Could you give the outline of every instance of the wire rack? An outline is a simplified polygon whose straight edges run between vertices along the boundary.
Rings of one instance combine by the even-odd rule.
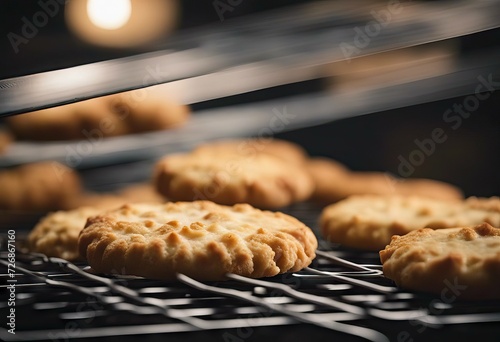
[[[483,341],[498,341],[500,334],[500,301],[465,302],[449,296],[445,298],[402,291],[383,276],[377,254],[343,249],[321,240],[317,257],[309,267],[299,272],[263,279],[254,279],[228,274],[228,280],[221,282],[199,282],[180,273],[174,283],[134,277],[95,275],[85,263],[73,263],[57,258],[48,258],[44,255],[17,251],[15,277],[8,277],[7,238],[5,233],[1,239],[0,266],[0,315],[1,319],[0,338],[5,341],[30,340],[47,340],[58,341],[96,339],[125,341],[135,339],[180,341],[186,339],[197,341],[255,341],[265,339],[283,340],[337,338],[342,341],[441,341],[445,338],[479,338]],[[314,228],[321,209],[313,204],[304,203],[285,210]],[[9,286],[15,283],[16,334],[11,334],[7,325]],[[19,236],[16,244],[21,245],[23,237]]]

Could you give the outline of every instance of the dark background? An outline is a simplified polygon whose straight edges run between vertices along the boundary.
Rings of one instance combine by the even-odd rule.
[[[414,141],[429,138],[433,129],[439,127],[445,130],[448,139],[444,143],[437,145],[434,153],[426,157],[422,165],[416,166],[410,177],[426,177],[447,181],[462,187],[466,195],[492,196],[500,194],[500,117],[498,113],[500,106],[500,95],[497,90],[488,100],[481,102],[479,109],[456,130],[451,129],[442,119],[443,112],[455,103],[462,103],[464,97],[456,98],[337,121],[323,125],[280,134],[278,137],[301,143],[312,155],[333,157],[355,170],[376,170],[398,174],[399,155],[407,159],[410,153],[417,148]],[[38,1],[23,1],[7,0],[0,3],[1,22],[0,61],[0,79],[40,72],[161,49],[169,41],[163,41],[133,49],[120,49],[96,47],[82,41],[70,34],[65,26],[63,11],[50,20],[28,44],[20,46],[20,52],[15,54],[7,38],[9,32],[19,33],[23,24],[21,20],[23,16],[30,18],[40,9]],[[192,105],[194,110],[268,99],[320,90],[325,86],[323,80],[315,80]],[[181,17],[178,31],[189,30],[208,24],[222,24],[213,6],[213,1],[181,0]],[[499,29],[460,37],[460,54],[466,56],[500,44]],[[304,2],[304,0],[287,0],[271,1],[243,0],[233,11],[225,14],[226,21],[241,16]]]
[[[22,20],[23,17],[31,19],[35,13],[41,10],[39,1],[47,2],[52,0],[3,0],[0,4],[1,19],[0,24],[0,49],[1,53],[0,64],[0,79],[18,76],[109,59],[122,57],[161,49],[163,45],[168,44],[168,38],[138,48],[124,49],[96,47],[81,40],[71,34],[66,26],[64,18],[64,11],[59,11],[45,26],[40,28],[36,36],[26,44],[21,44],[16,55],[7,37],[8,32],[20,34],[24,24]],[[223,24],[220,19],[213,5],[213,0],[180,0],[180,17],[177,31],[182,31],[213,23]],[[233,11],[225,11],[224,16],[225,20],[230,20],[241,16],[305,2],[307,0],[275,0],[271,1],[259,0],[241,0],[240,4],[233,7]]]

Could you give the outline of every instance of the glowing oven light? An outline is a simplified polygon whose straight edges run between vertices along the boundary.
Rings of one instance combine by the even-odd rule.
[[[131,0],[88,0],[87,5],[87,12],[90,20],[95,26],[109,30],[114,30],[124,26],[127,23],[131,16]]]
[[[72,0],[65,3],[65,17],[67,26],[75,35],[91,44],[116,48],[123,48],[137,46],[145,46],[152,43],[157,43],[166,38],[176,28],[179,17],[180,0]]]

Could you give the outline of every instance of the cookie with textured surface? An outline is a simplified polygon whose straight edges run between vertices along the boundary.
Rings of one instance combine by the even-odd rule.
[[[231,205],[238,203],[247,203],[260,208],[279,208],[309,198],[314,186],[308,173],[301,166],[290,163],[271,155],[260,153],[256,154],[251,157],[246,157],[236,153],[192,153],[170,155],[157,162],[155,169],[154,180],[157,189],[161,194],[170,199],[176,201],[209,200],[220,204]]]
[[[179,272],[200,280],[223,280],[228,272],[255,278],[274,276],[281,273],[297,271],[309,265],[315,256],[317,241],[311,229],[296,219],[285,214],[258,210],[247,204],[239,204],[231,207],[218,205],[208,201],[197,201],[160,204],[144,204],[126,205],[119,209],[90,218],[80,235],[78,244],[80,253],[97,272],[136,275],[148,278],[172,280]]]
[[[417,229],[426,227],[436,229],[474,225],[486,222],[496,227],[500,227],[500,212],[479,208],[467,201],[446,201],[414,196],[384,196],[367,195],[363,196],[353,196],[329,206],[323,210],[320,220],[322,234],[327,240],[356,248],[377,251],[384,248],[390,241],[393,235],[403,235]]]
[[[40,220],[30,233],[27,240],[27,246],[30,251],[44,254],[50,257],[59,257],[68,260],[75,260],[79,259],[78,242],[79,235],[85,225],[88,217],[101,213],[100,209],[89,207],[82,207],[68,211],[59,211],[49,214]]]
[[[385,276],[395,281],[398,286],[411,290],[434,293],[450,300],[461,299],[500,299],[500,228],[495,228],[486,223],[476,226],[435,230],[428,228],[420,229],[403,236],[394,236],[388,246],[380,252],[380,256]]]

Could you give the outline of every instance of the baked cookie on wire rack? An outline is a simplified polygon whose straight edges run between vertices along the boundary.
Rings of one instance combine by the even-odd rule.
[[[309,265],[315,256],[317,241],[311,229],[293,217],[283,214],[256,209],[247,204],[239,204],[231,207],[223,206],[207,201],[197,201],[160,204],[133,204],[90,218],[80,235],[78,243],[80,253],[95,271],[101,273],[115,273],[140,276],[148,278],[174,280],[178,272],[200,280],[223,280],[228,272],[253,278],[270,277],[281,273],[297,271]]]
[[[68,260],[75,260],[80,259],[77,244],[79,235],[86,223],[88,218],[107,211],[119,208],[127,203],[163,203],[167,200],[157,193],[151,184],[147,183],[140,183],[127,186],[116,193],[105,193],[93,194],[83,193],[73,197],[66,204],[70,210],[61,210],[47,214],[37,223],[28,236],[27,242],[27,246],[30,251],[44,254],[50,257],[59,257]]]
[[[350,247],[366,250],[378,251],[382,249],[390,242],[393,235],[403,235],[417,229],[426,227],[436,229],[474,225],[486,222],[496,227],[500,227],[500,213],[492,203],[496,201],[495,199],[480,199],[461,201],[446,201],[414,196],[384,196],[367,195],[363,196],[353,196],[324,208],[320,219],[321,233],[326,240]]]
[[[388,246],[380,252],[384,275],[393,280],[400,287],[411,290],[434,293],[451,300],[459,299],[500,299],[500,228],[495,228],[485,223],[480,225],[467,227],[434,230],[429,228],[418,229],[403,236],[394,236]]]
[[[222,153],[198,152],[170,155],[157,162],[154,175],[154,181],[159,192],[167,198],[176,201],[209,200],[220,204],[229,205],[240,203],[246,203],[261,208],[280,208],[307,199],[311,195],[314,186],[308,173],[302,166],[287,162],[277,157],[268,154],[258,153],[250,157],[232,152]]]
[[[29,251],[45,254],[50,257],[57,257],[72,261],[79,259],[78,242],[78,238],[88,218],[101,212],[100,209],[92,207],[83,207],[66,211],[58,211],[50,213],[40,220],[29,234],[27,240],[27,247]]]

